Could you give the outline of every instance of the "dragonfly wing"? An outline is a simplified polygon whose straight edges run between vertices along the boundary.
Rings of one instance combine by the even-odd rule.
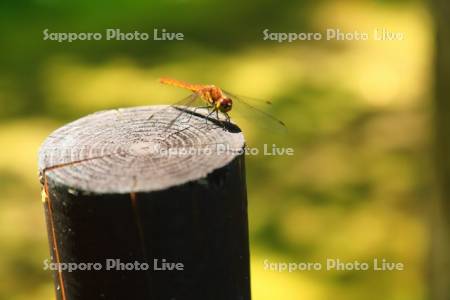
[[[165,112],[172,109],[176,109],[178,112],[174,118],[170,120],[164,131],[165,132],[169,130],[175,124],[179,123],[183,116],[186,116],[189,120],[190,118],[189,114],[186,108],[197,108],[203,106],[205,106],[205,102],[201,98],[199,94],[193,93],[187,97],[173,104],[155,112],[147,118],[150,120],[155,116],[159,114],[163,116]]]
[[[265,99],[256,98],[247,96],[234,94],[229,92],[222,89],[223,92],[227,95],[233,98],[242,99],[247,103],[257,105],[257,106],[262,105],[270,107],[271,104],[272,106],[272,102]]]
[[[183,101],[182,103],[178,103],[170,106],[170,108],[174,108],[178,110],[179,112],[176,116],[176,117],[171,120],[167,126],[165,130],[166,131],[170,129],[181,117],[186,115],[187,113],[185,109],[187,107],[198,107],[197,101],[198,102],[199,102],[200,98],[198,94],[195,93],[187,97],[187,101]]]
[[[152,113],[147,119],[149,120],[153,118],[155,116],[162,113],[175,107],[179,107],[188,106],[188,107],[192,106],[193,102],[196,102],[196,98],[200,97],[196,94],[194,93],[180,100],[175,103],[171,104],[171,105],[156,111],[157,112]]]
[[[261,100],[244,96],[240,96],[232,94],[226,91],[223,92],[230,97],[233,101],[233,106],[232,113],[236,113],[244,118],[249,122],[258,126],[277,131],[286,132],[287,130],[286,124],[265,110],[270,110],[272,106],[270,101]],[[251,102],[252,104],[248,103]]]

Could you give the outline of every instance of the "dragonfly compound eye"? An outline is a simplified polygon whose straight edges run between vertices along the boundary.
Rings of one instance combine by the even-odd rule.
[[[223,112],[227,112],[231,110],[232,106],[232,100],[229,98],[222,98],[220,102],[220,110]]]

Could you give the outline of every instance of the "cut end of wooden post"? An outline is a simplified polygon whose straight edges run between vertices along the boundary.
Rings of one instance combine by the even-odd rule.
[[[244,145],[244,137],[238,128],[226,128],[219,122],[206,118],[201,110],[180,115],[180,109],[163,106],[147,106],[104,111],[84,117],[58,129],[47,138],[41,147],[39,154],[39,172],[43,178],[47,178],[78,191],[92,193],[123,193],[156,191],[203,178],[215,170],[228,164],[237,156],[241,155]]]

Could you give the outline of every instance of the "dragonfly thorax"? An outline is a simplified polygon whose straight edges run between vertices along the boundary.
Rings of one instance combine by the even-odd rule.
[[[225,113],[231,110],[232,106],[232,99],[228,97],[223,93],[221,89],[213,85],[204,88],[198,91],[201,97],[211,105],[215,107],[215,109],[221,112]]]
[[[210,86],[210,96],[214,105],[217,110],[223,113],[226,113],[230,111],[232,107],[232,99],[224,95],[224,94],[220,88],[214,86]]]

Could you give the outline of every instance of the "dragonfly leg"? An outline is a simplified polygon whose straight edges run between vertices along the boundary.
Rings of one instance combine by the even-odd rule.
[[[226,131],[226,129],[225,122],[221,120],[220,121],[219,114],[218,110],[216,110],[216,116],[218,123],[219,121],[222,126],[222,129]]]
[[[226,126],[228,124],[230,124],[230,116],[226,113],[224,113],[224,114],[226,118],[224,121],[220,120],[221,123],[224,130],[228,130]]]
[[[209,106],[205,106],[195,107],[193,110],[193,112],[196,113],[196,110],[199,109],[204,109],[204,108],[208,109],[208,112],[210,108],[213,108],[213,106],[207,105]],[[188,118],[187,122],[190,122],[191,118],[193,115],[194,114],[190,114],[189,119]]]
[[[206,117],[206,121],[208,121],[208,119],[216,110],[215,111],[214,109],[210,111]]]
[[[208,125],[208,117],[209,119],[211,115],[215,112],[217,112],[217,111],[212,105],[211,107],[212,109],[208,114],[205,119],[205,123],[207,128],[209,127],[207,127]]]

